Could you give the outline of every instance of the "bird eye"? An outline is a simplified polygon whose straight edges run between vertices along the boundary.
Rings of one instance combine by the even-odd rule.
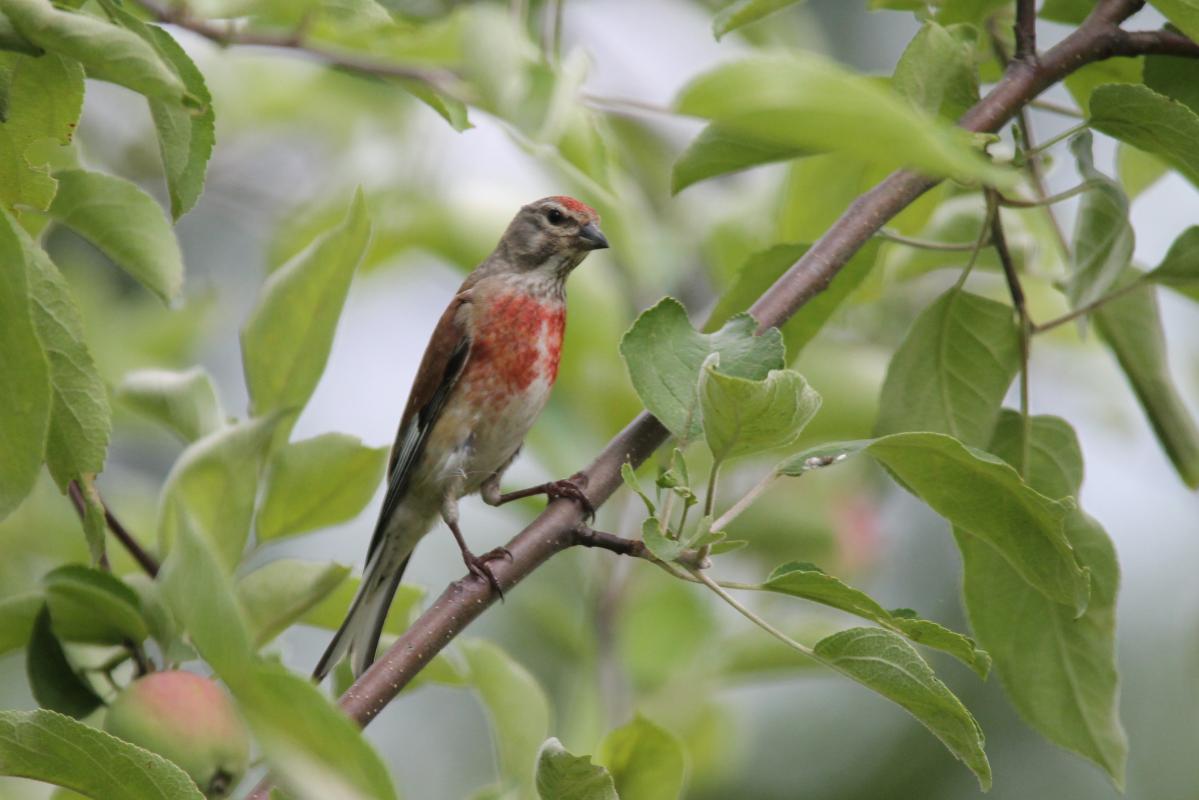
[[[560,225],[565,222],[565,215],[556,208],[551,208],[546,211],[546,218],[551,224]]]

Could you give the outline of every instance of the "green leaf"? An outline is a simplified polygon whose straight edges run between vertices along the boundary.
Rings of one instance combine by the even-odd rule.
[[[260,647],[270,641],[312,609],[346,580],[351,568],[335,563],[320,563],[280,558],[250,573],[237,582],[237,591],[240,603],[246,614],[256,647]]]
[[[89,797],[110,800],[203,800],[202,795],[185,772],[164,758],[65,716],[48,710],[31,711],[0,711],[0,774],[30,779],[63,786]]]
[[[545,694],[532,675],[497,646],[481,640],[468,640],[462,643],[462,651],[468,667],[471,684],[477,692],[490,718],[499,771],[506,785],[517,788],[523,796],[532,792],[534,781],[533,767],[542,742],[546,739],[549,723],[549,707]]]
[[[730,128],[718,122],[708,124],[689,145],[673,164],[671,174],[671,193],[677,194],[687,187],[706,179],[742,170],[759,165],[781,161],[806,155],[811,151],[791,144],[757,138],[747,131],[740,128]]]
[[[26,649],[26,672],[31,693],[40,706],[76,718],[86,717],[102,705],[103,701],[70,663],[60,642],[53,632],[48,608],[44,604],[35,620]]]
[[[210,374],[199,366],[180,372],[156,369],[138,370],[127,374],[117,390],[117,397],[127,406],[141,414],[157,421],[175,433],[185,442],[190,443],[209,435],[221,426],[224,416]]]
[[[5,12],[18,31],[32,42],[48,51],[76,59],[84,65],[89,77],[121,85],[152,98],[179,103],[186,101],[194,105],[196,101],[188,96],[183,82],[150,45],[131,32],[86,14],[61,11],[54,8],[48,0],[6,0]]]
[[[212,542],[223,564],[230,569],[239,562],[249,536],[260,472],[275,431],[281,420],[279,414],[263,419],[255,419],[222,429],[192,444],[180,455],[165,482],[158,521],[159,547],[164,553],[171,548],[174,538],[175,508],[185,508],[201,531]]]
[[[280,664],[259,661],[232,681],[226,677],[242,713],[271,768],[271,774],[288,796],[300,800],[395,800],[396,794],[385,764],[364,737],[362,731],[308,679],[290,672]]]
[[[786,352],[793,363],[807,343],[811,341],[846,299],[864,280],[874,267],[880,246],[879,241],[870,241],[860,248],[837,274],[829,286],[806,303],[802,313],[793,315],[781,328]],[[739,272],[732,286],[721,296],[704,327],[704,331],[713,331],[735,314],[748,308],[807,251],[808,246],[801,244],[780,244],[750,256]]]
[[[716,462],[793,444],[820,407],[821,397],[800,374],[791,370],[772,370],[763,380],[755,381],[729,376],[717,371],[719,355],[712,355],[701,374],[699,391],[705,438]]]
[[[343,581],[330,593],[313,607],[301,618],[300,622],[329,630],[337,630],[345,620],[351,603],[358,589],[361,580],[355,576]],[[425,595],[425,589],[409,584],[401,584],[390,606],[383,628],[385,634],[398,635],[404,632],[420,608],[420,603]]]
[[[29,160],[30,146],[48,139],[65,146],[71,142],[82,107],[84,88],[83,70],[77,62],[50,52],[36,58],[12,53],[0,53],[0,72],[7,72],[7,113],[0,123],[0,205],[9,208],[29,206],[44,211],[50,204],[56,190],[56,183],[45,166]]]
[[[207,165],[215,143],[214,116],[210,95],[203,76],[188,55],[172,36],[158,26],[147,25],[119,7],[115,7],[117,18],[122,24],[152,45],[162,60],[169,64],[182,81],[186,90],[199,106],[199,111],[183,107],[177,103],[148,97],[151,114],[154,122],[171,202],[172,217],[177,220],[194,206],[203,190]]]
[[[65,641],[101,644],[119,644],[127,639],[139,644],[148,636],[148,630],[142,614],[138,595],[118,578],[108,572],[79,565],[65,565],[50,572],[43,579],[46,600],[56,636]]]
[[[593,764],[589,756],[576,756],[568,752],[557,739],[550,737],[543,745],[537,755],[536,774],[536,789],[541,800],[619,800],[612,777],[604,767]]]
[[[755,588],[810,600],[867,619],[906,636],[916,642],[948,653],[964,663],[985,679],[990,668],[990,660],[987,653],[977,648],[971,639],[913,614],[896,615],[886,610],[868,595],[808,563],[792,562],[776,568],[765,582]]]
[[[1142,84],[1144,57],[1116,57],[1088,64],[1073,72],[1064,79],[1063,83],[1077,104],[1085,111],[1089,109],[1092,96],[1097,88],[1110,84]]]
[[[1146,280],[1168,286],[1186,294],[1194,299],[1199,300],[1199,226],[1191,226],[1175,239],[1162,262],[1145,276]]]
[[[668,538],[660,527],[659,520],[651,516],[642,522],[642,540],[653,555],[664,561],[670,562],[677,558],[685,548],[685,544],[679,540]]]
[[[1170,166],[1158,157],[1120,141],[1117,148],[1117,175],[1129,199],[1133,200],[1154,184],[1170,171]]]
[[[672,800],[679,797],[683,790],[686,766],[682,745],[673,734],[639,714],[627,724],[610,732],[600,745],[596,760],[606,767],[611,774],[620,800]]]
[[[1092,128],[1162,158],[1194,184],[1199,185],[1199,152],[1194,147],[1194,143],[1199,137],[1199,113],[1180,102],[1159,94],[1145,85],[1121,85],[1099,86],[1091,97],[1089,122]]]
[[[1050,599],[1073,610],[1076,616],[1086,608],[1089,589],[1087,572],[1079,566],[1062,528],[1072,509],[1072,504],[1051,499],[1028,487],[1009,465],[987,453],[969,448],[951,437],[936,433],[902,433],[880,438],[869,444],[865,450],[894,474],[902,485],[950,522],[993,547],[1025,581]]]
[[[832,465],[867,448],[874,440],[854,440],[850,441],[831,442],[812,447],[786,459],[775,467],[775,471],[781,475],[799,477],[808,471]]]
[[[1191,39],[1199,42],[1199,0],[1151,0],[1151,5],[1157,8],[1172,23]]]
[[[960,701],[936,676],[928,665],[904,639],[894,633],[876,628],[846,630],[823,639],[815,645],[815,655],[825,663],[903,707],[934,734],[943,744],[977,776],[981,788],[985,791],[991,786],[990,766],[983,750],[984,738],[978,723]]]
[[[97,370],[85,340],[81,315],[65,280],[49,257],[17,226],[13,226],[25,250],[25,264],[33,318],[39,339],[49,363],[52,393],[51,416],[46,442],[46,464],[58,487],[65,491],[68,483],[101,472],[105,462],[111,429],[111,413],[105,384]]]
[[[12,51],[18,53],[35,56],[40,56],[44,54],[43,50],[32,43],[16,30],[7,16],[0,12],[0,50]],[[0,121],[4,120],[7,110],[5,106],[6,99],[0,89]]]
[[[29,295],[30,291],[26,271],[22,266],[26,255],[21,239],[17,234],[17,225],[5,211],[0,214],[0,263],[7,265],[0,273],[0,350],[5,356],[0,362],[0,520],[14,510],[32,489],[40,472],[51,415],[52,396],[49,364],[36,331]]]
[[[1021,716],[1046,738],[1093,761],[1108,772],[1117,786],[1122,786],[1128,745],[1119,720],[1115,641],[1115,607],[1119,576],[1115,551],[1099,523],[1077,509],[1068,516],[1065,531],[1081,563],[1090,570],[1092,593],[1085,615],[1075,620],[1069,610],[1031,589],[996,551],[971,536],[958,534],[964,565],[964,597],[972,628],[994,657],[995,666],[1006,692]],[[1052,497],[1077,495],[1082,479],[1082,456],[1072,428],[1062,419],[1040,416],[1031,418],[1030,457],[1023,469],[1031,486]],[[1017,412],[1006,411],[991,448],[1019,468],[1022,461],[1021,419]]]
[[[388,454],[388,447],[368,448],[356,437],[329,432],[314,438],[289,444],[273,452],[265,492],[256,522],[259,540],[266,541],[352,520],[372,499],[382,477]]]
[[[697,386],[701,366],[710,354],[719,353],[726,374],[751,380],[763,378],[770,370],[784,368],[784,349],[781,333],[772,328],[754,337],[757,324],[748,314],[737,314],[712,334],[701,334],[693,328],[682,305],[675,299],[667,297],[641,315],[620,341],[620,351],[626,363],[634,387],[646,408],[676,436],[685,441],[700,434]]]
[[[892,80],[896,90],[919,109],[955,121],[977,102],[979,97],[977,68],[975,64],[975,50],[977,43],[978,32],[972,25],[956,25],[946,28],[928,20],[908,45],[897,64]]]
[[[907,166],[932,174],[1010,186],[1014,182],[1012,171],[992,165],[973,145],[969,135],[946,122],[919,111],[870,79],[853,74],[817,56],[796,54],[789,56],[761,56],[723,65],[693,80],[680,94],[676,104],[679,113],[719,121],[729,134],[741,134],[752,140],[795,147],[810,152],[839,152],[891,166]]]
[[[739,28],[759,20],[782,9],[800,2],[800,0],[735,0],[722,9],[715,17],[712,24],[714,37],[719,40],[728,33]]]
[[[957,289],[949,290],[923,312],[892,357],[881,392],[876,431],[879,435],[903,431],[934,431],[948,433],[968,445],[981,446],[989,442],[1005,392],[1020,367],[1019,329],[1010,307]]]
[[[1192,488],[1199,488],[1199,431],[1170,375],[1165,338],[1154,288],[1148,284],[1106,304],[1094,312],[1096,327],[1118,360],[1159,441],[1185,484]],[[1125,280],[1139,279],[1131,272]]]
[[[165,301],[177,296],[182,287],[183,275],[182,257],[173,232],[162,210],[152,198],[135,185],[119,177],[72,168],[55,173],[60,188],[48,210],[50,215],[92,243],[120,267]]]
[[[1081,177],[1097,185],[1084,194],[1080,203],[1073,235],[1071,272],[1065,289],[1072,307],[1079,308],[1103,297],[1127,267],[1132,257],[1135,238],[1129,218],[1129,202],[1120,185],[1095,169],[1092,157],[1092,137],[1088,132],[1074,137],[1070,143]]]
[[[1146,86],[1158,93],[1183,103],[1193,111],[1199,114],[1199,62],[1192,58],[1158,55],[1147,56],[1144,63],[1144,81]]]
[[[627,486],[639,496],[647,509],[647,513],[652,516],[656,513],[656,508],[654,502],[643,490],[632,466],[628,461],[621,465],[621,476],[623,483]]]
[[[44,604],[44,599],[40,592],[29,592],[0,599],[0,656],[25,646],[30,637],[36,617]]]
[[[198,652],[237,695],[237,682],[246,680],[254,660],[251,635],[243,612],[237,600],[228,571],[221,563],[215,546],[198,528],[186,506],[173,503],[170,507],[174,518],[175,542],[158,575],[163,596],[175,619],[180,622]]]
[[[157,642],[166,659],[171,660],[190,660],[195,654],[189,654],[190,658],[175,658],[175,649],[181,646],[179,624],[164,599],[162,591],[162,584],[146,574],[134,573],[124,577],[124,583],[136,593],[142,616],[150,636]]]
[[[341,224],[321,236],[307,249],[271,275],[265,284],[259,301],[242,332],[241,341],[244,366],[254,414],[263,415],[277,410],[302,408],[313,392],[325,367],[336,327],[354,272],[361,260],[370,236],[370,226],[362,193],[358,191],[347,215]]]

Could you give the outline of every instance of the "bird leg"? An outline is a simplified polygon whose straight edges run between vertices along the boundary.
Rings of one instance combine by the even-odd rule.
[[[510,551],[503,547],[496,548],[481,556],[476,556],[468,547],[458,524],[459,517],[456,492],[451,491],[446,494],[442,505],[441,516],[453,534],[461,552],[465,565],[471,574],[488,582],[491,587],[503,601],[505,595],[498,581],[487,562],[501,558],[512,558]]]
[[[567,479],[552,481],[525,489],[504,493],[499,492],[499,472],[486,481],[481,488],[481,494],[485,502],[493,506],[499,506],[515,500],[538,495],[545,495],[549,501],[561,498],[570,499],[580,504],[587,519],[594,518],[596,510],[583,490],[588,478],[580,472]]]

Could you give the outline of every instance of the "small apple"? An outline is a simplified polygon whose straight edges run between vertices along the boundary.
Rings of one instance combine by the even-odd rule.
[[[246,771],[250,746],[249,735],[228,694],[213,680],[185,671],[166,671],[148,674],[126,687],[108,709],[104,727],[112,735],[156,753],[171,761],[187,772],[207,798],[223,798],[228,796]]]

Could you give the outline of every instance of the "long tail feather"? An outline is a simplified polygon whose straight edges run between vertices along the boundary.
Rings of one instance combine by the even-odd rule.
[[[364,572],[361,584],[342,625],[334,636],[313,672],[313,678],[319,682],[328,674],[340,659],[348,653],[355,678],[361,675],[373,663],[387,614],[410,557],[405,557],[398,567],[392,567],[385,555],[386,548],[381,548]]]

